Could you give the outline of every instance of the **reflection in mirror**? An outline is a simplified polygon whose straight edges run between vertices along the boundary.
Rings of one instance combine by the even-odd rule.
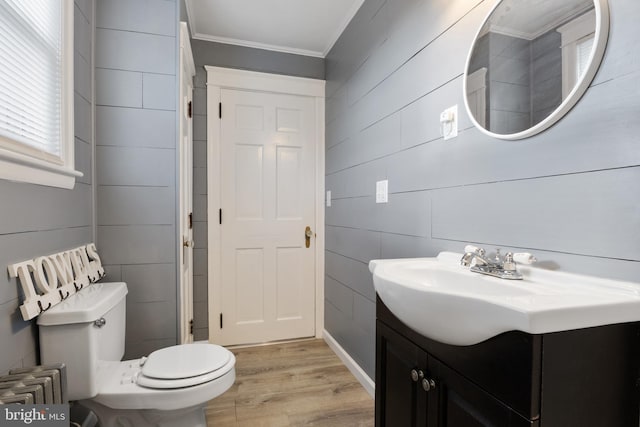
[[[465,85],[468,108],[476,123],[494,136],[512,138],[528,136],[527,130],[538,127],[536,133],[551,125],[556,120],[546,120],[556,112],[563,114],[559,107],[568,104],[567,111],[578,99],[565,102],[570,95],[578,98],[582,95],[575,90],[588,76],[591,65],[597,69],[600,58],[591,62],[595,48],[604,51],[604,44],[594,42],[601,16],[600,6],[592,0],[502,0],[494,9],[480,30],[468,58]],[[606,44],[607,31],[599,35],[604,37]],[[592,70],[589,81],[596,73]]]

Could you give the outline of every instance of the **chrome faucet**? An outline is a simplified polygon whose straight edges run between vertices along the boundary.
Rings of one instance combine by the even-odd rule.
[[[531,264],[537,261],[535,257],[529,253],[515,253],[508,252],[503,257],[500,253],[500,249],[496,249],[495,257],[491,259],[487,256],[485,250],[468,244],[465,248],[465,252],[460,262],[463,267],[469,267],[470,271],[504,279],[515,280],[521,280],[523,277],[521,273],[517,271],[516,262],[524,264]]]
[[[486,252],[483,248],[479,248],[468,244],[465,248],[465,253],[462,258],[460,263],[464,267],[470,267],[473,261],[475,260],[476,264],[485,265],[492,263],[486,256]]]

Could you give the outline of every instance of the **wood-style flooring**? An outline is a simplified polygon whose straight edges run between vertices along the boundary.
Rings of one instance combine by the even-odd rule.
[[[291,343],[232,349],[236,357],[236,383],[226,393],[211,401],[206,411],[208,427],[244,426],[259,427],[302,426],[353,427],[374,425],[374,401],[323,340],[308,340]]]

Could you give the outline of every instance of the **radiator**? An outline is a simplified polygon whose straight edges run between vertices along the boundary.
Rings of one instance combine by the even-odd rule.
[[[14,369],[10,371],[8,375],[0,376],[0,404],[16,403],[29,404],[68,404],[67,393],[66,370],[65,364],[56,364],[54,365],[46,365]]]

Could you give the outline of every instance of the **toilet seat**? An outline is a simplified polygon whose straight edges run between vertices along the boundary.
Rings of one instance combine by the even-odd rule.
[[[142,369],[135,378],[135,382],[142,387],[157,389],[165,389],[189,387],[211,381],[226,373],[220,369],[228,364],[232,354],[223,347],[211,344],[187,344],[173,346],[157,350],[150,354],[146,360],[141,361]]]
[[[97,367],[99,387],[98,394],[90,399],[112,409],[120,409],[143,410],[154,409],[166,411],[179,409],[201,404],[216,397],[229,389],[235,381],[235,356],[229,351],[230,359],[225,365],[214,371],[216,375],[215,379],[195,385],[186,387],[154,388],[142,386],[135,381],[135,377],[140,377],[141,367],[147,363],[141,359],[117,362],[109,361],[101,361]]]

